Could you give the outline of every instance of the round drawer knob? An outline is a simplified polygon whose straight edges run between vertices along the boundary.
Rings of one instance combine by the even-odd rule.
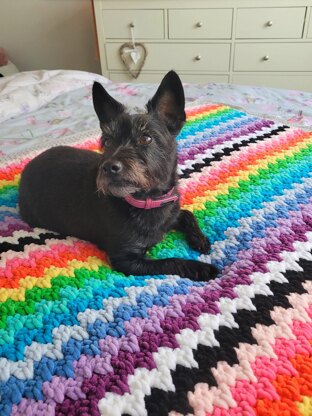
[[[197,21],[196,27],[201,28],[203,25],[203,23],[199,21],[198,23]]]
[[[128,25],[132,28],[136,27],[134,26],[136,25],[132,22]]]
[[[195,58],[196,61],[200,61],[201,59],[201,55],[197,55]]]
[[[268,61],[270,59],[268,55],[265,55],[263,58],[264,61]]]
[[[273,26],[273,21],[269,20],[271,21],[268,21],[266,25],[269,27]]]

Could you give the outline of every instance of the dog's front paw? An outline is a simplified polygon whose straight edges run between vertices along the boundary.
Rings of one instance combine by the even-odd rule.
[[[188,277],[193,280],[198,281],[208,281],[213,279],[218,275],[219,271],[216,267],[210,264],[197,261],[189,261],[191,262],[190,267],[190,271],[189,275],[184,277]]]
[[[194,234],[190,236],[189,235],[188,242],[191,248],[203,254],[208,254],[210,251],[211,246],[209,241],[207,237],[201,233],[199,234]]]
[[[199,261],[200,265],[198,272],[198,280],[203,281],[208,281],[213,279],[218,275],[219,271],[216,267],[210,264],[200,262]]]

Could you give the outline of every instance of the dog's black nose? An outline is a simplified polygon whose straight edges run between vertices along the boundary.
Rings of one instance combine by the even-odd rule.
[[[122,169],[122,165],[121,162],[117,161],[106,161],[103,165],[103,169],[105,173],[109,173],[116,174],[120,173]]]

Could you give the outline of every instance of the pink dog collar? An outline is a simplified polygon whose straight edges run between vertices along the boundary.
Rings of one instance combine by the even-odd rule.
[[[130,195],[125,197],[124,199],[131,205],[137,208],[143,209],[147,210],[155,208],[159,208],[169,203],[173,202],[177,202],[179,199],[179,194],[176,192],[174,193],[175,188],[173,187],[169,192],[162,196],[154,199],[148,198],[145,200],[140,200],[135,198]]]

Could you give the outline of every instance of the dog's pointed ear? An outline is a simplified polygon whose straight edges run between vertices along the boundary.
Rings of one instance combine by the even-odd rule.
[[[113,120],[120,114],[126,110],[123,105],[110,96],[103,86],[99,82],[94,82],[92,90],[93,104],[94,108],[99,120],[101,125],[109,122]]]
[[[185,106],[185,100],[183,86],[179,76],[173,71],[169,71],[163,79],[154,96],[147,104],[147,109],[149,113],[156,112],[165,122],[170,133],[177,135],[183,126],[186,119],[184,108]]]

